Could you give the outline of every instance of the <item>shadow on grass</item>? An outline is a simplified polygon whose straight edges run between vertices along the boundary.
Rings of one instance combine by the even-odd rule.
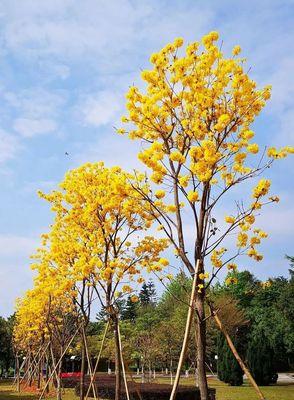
[[[12,390],[7,390],[4,392],[0,393],[0,400],[18,399],[19,400],[34,400],[38,399],[38,396],[25,394],[19,394],[15,392]]]
[[[286,386],[293,386],[294,388],[294,382],[280,382],[275,385],[270,385],[270,387],[274,387],[277,386],[275,387]]]
[[[12,399],[19,400],[36,400],[40,397],[36,394],[24,393],[18,393],[16,392],[14,387],[13,386],[13,381],[11,380],[1,380],[0,383],[0,400],[14,400]]]

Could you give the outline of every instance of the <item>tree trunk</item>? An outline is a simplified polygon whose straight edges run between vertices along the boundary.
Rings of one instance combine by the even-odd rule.
[[[150,360],[149,363],[149,382],[152,378],[152,368]]]
[[[115,379],[116,383],[115,390],[115,400],[121,400],[121,385],[122,369],[122,365],[120,347],[119,339],[118,324],[118,318],[117,314],[113,314],[112,317],[113,322],[114,326],[115,351]]]
[[[84,391],[85,371],[85,355],[86,357],[85,351],[85,347],[83,337],[82,339],[81,357],[81,365],[80,388],[80,400],[84,400],[85,395]]]
[[[47,355],[46,357],[46,371],[45,382],[46,392],[48,395],[49,391],[49,382],[48,384],[49,380],[50,372],[49,357]]]
[[[92,362],[91,357],[89,353],[89,351],[87,339],[84,327],[82,329],[84,345],[86,355],[87,359],[87,375],[91,374],[90,375],[90,382],[89,387],[92,387],[95,400],[97,400],[97,397],[96,388],[95,384],[92,385],[93,382],[95,378],[94,373],[95,375],[95,371],[93,372],[92,366]],[[87,398],[88,392],[85,397]]]
[[[62,363],[59,363],[57,370],[57,392],[56,399],[58,400],[62,400],[61,385],[61,378],[60,374],[61,376]],[[61,350],[61,355],[62,353],[62,348]]]
[[[119,343],[119,347],[121,362],[122,372],[124,383],[126,396],[127,400],[130,400],[128,386],[127,382],[127,378],[125,368],[123,356],[122,347],[121,336],[120,332],[120,328],[119,323],[118,323],[117,327]]]
[[[32,374],[31,376],[32,368],[31,364],[32,360],[32,357],[30,352],[29,356],[28,367],[28,386],[31,387],[32,385]]]
[[[62,396],[61,395],[61,376],[60,378],[61,370],[61,363],[60,361],[57,365],[55,358],[53,349],[52,345],[50,345],[50,349],[52,362],[53,370],[55,375],[56,383],[56,398],[57,400],[61,400]],[[62,347],[61,345],[60,353],[61,355],[63,354]],[[43,393],[42,393],[40,397],[41,398]]]
[[[16,373],[17,389],[18,394],[20,391],[20,374],[19,359],[18,354],[16,357]]]
[[[206,325],[205,318],[204,297],[204,293],[200,292],[202,293],[197,293],[195,301],[195,308],[197,313],[196,320],[196,349],[197,359],[198,383],[200,392],[201,400],[209,400],[207,379],[206,374],[205,362],[206,346]]]
[[[38,367],[37,374],[37,388],[40,389],[41,385],[41,380],[42,364],[42,359],[44,358],[40,357],[38,361],[38,365],[37,369]]]
[[[87,390],[86,397],[85,395],[86,400],[88,399],[88,397],[91,387],[93,387],[93,391],[94,393],[95,384],[94,379],[95,381],[95,375],[97,371],[99,363],[104,346],[105,339],[108,331],[109,325],[109,319],[108,321],[105,328],[105,329],[100,348],[99,352],[94,368],[93,373],[91,377],[90,383]],[[109,369],[109,363],[108,365],[108,371]]]
[[[187,350],[190,332],[191,330],[192,320],[194,313],[194,304],[196,287],[197,277],[197,271],[199,267],[199,259],[197,262],[193,279],[191,294],[190,299],[188,312],[187,316],[183,342],[180,355],[178,364],[174,384],[172,381],[172,372],[171,375],[171,384],[173,384],[172,392],[171,393],[170,400],[175,400],[179,382],[182,368],[185,358]]]

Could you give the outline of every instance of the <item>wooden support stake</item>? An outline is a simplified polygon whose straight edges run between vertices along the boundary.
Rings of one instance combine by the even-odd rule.
[[[213,316],[215,320],[217,325],[221,331],[224,335],[231,350],[234,356],[238,362],[241,368],[245,374],[247,378],[255,390],[258,396],[261,400],[266,400],[264,396],[259,387],[255,381],[249,370],[244,363],[238,353],[227,331],[216,312],[213,312]],[[212,306],[210,303],[210,307],[212,311]]]
[[[17,384],[16,385],[16,389],[19,393],[20,391],[21,385],[20,372],[25,366],[27,361],[27,357],[24,357],[24,359],[21,365],[19,367],[19,359],[18,362],[18,373],[13,382],[13,385]]]
[[[118,336],[119,344],[120,355],[122,367],[123,376],[125,387],[127,398],[127,400],[130,400],[128,387],[127,382],[126,374],[125,369],[123,358],[122,348],[121,337],[119,323],[119,321],[117,327],[118,332]]]
[[[194,273],[193,281],[190,300],[188,313],[187,317],[184,337],[182,347],[175,377],[170,398],[170,400],[175,400],[176,394],[178,388],[180,377],[182,367],[185,357],[188,345],[188,341],[191,329],[193,314],[194,316],[194,303],[196,287],[196,283],[200,261],[198,258],[196,265]]]
[[[31,353],[30,351],[29,360],[29,366],[26,371],[23,377],[21,378],[20,383],[21,384],[24,380],[26,376],[27,374],[28,376],[28,377],[27,381],[31,382],[32,377],[34,369],[33,366],[34,363],[35,365],[35,360],[36,360],[39,354],[42,349],[42,346],[41,346],[38,351],[36,355],[31,359]]]
[[[95,376],[98,366],[100,360],[104,345],[105,340],[109,327],[109,320],[106,325],[100,348],[100,349],[93,372],[91,379],[86,395],[85,400],[87,400],[90,390],[91,386],[95,385],[93,383]]]
[[[61,395],[61,379],[57,370],[57,367],[55,361],[53,349],[52,344],[50,346],[50,351],[53,368],[54,372],[55,370],[56,387],[57,395],[57,399],[60,399]]]
[[[61,362],[63,358],[63,357],[73,341],[79,331],[79,328],[78,328],[75,333],[72,337],[67,345],[64,350],[60,358],[54,367],[53,370],[50,375],[48,380],[45,385],[41,394],[40,395],[39,400],[41,400],[42,399],[45,392],[57,368]]]
[[[19,357],[20,356],[16,355],[16,383],[17,392],[19,393],[20,391],[20,374],[19,361]]]
[[[82,331],[83,338],[85,350],[88,363],[89,373],[90,371],[90,376],[91,380],[93,379],[93,375],[91,361],[89,354],[88,347],[87,339],[86,337],[84,325],[83,324]],[[93,385],[93,389],[94,399],[97,400],[97,395],[95,385]]]
[[[31,372],[30,376],[33,376],[38,366],[38,362],[36,362],[34,367]],[[41,357],[40,355],[39,359],[44,355],[48,348],[50,342],[48,342],[45,348],[42,352]],[[24,376],[20,382],[21,383],[24,378]],[[39,355],[39,352],[38,353]]]

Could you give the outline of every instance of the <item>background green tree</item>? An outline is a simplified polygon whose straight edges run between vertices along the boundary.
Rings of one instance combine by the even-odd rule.
[[[10,367],[14,367],[14,363],[13,340],[13,336],[12,336],[14,321],[15,319],[13,315],[7,319],[0,317],[0,377],[8,373]]]

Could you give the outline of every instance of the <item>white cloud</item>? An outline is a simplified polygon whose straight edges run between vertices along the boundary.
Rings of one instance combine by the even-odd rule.
[[[36,238],[32,238],[11,234],[0,234],[0,277],[1,287],[0,310],[0,315],[4,316],[8,316],[13,313],[15,304],[15,298],[23,295],[25,290],[26,290],[32,286],[32,281],[33,273],[28,266],[30,262],[29,257],[37,247],[38,241]]]
[[[78,155],[73,158],[74,166],[76,166],[86,162],[91,162],[104,161],[107,167],[118,165],[126,170],[131,171],[134,169],[144,170],[144,165],[138,161],[137,154],[141,144],[133,140],[131,143],[127,137],[116,134],[113,130],[111,130],[102,135],[97,134],[97,140],[91,144],[83,142],[77,143]]]
[[[44,75],[44,81],[47,83],[55,79],[59,79],[64,80],[68,79],[70,76],[71,70],[69,66],[65,64],[56,62],[55,60],[40,60],[38,64],[40,68],[40,69]]]
[[[43,191],[48,192],[52,190],[57,187],[58,183],[59,182],[47,180],[49,181],[43,180],[45,181],[33,181],[25,182],[22,189],[23,189],[24,192],[31,193],[35,196],[38,190],[42,190]]]
[[[22,137],[29,138],[33,137],[37,135],[49,133],[53,132],[56,130],[57,126],[55,121],[50,119],[39,119],[23,118],[19,118],[14,121],[13,127],[15,131],[19,133]]]
[[[15,261],[10,263],[0,264],[0,282],[2,283],[1,287],[0,310],[0,316],[7,317],[12,315],[15,310],[15,303],[16,299],[23,296],[26,290],[30,289],[32,286],[33,272],[23,263],[20,262],[16,263]]]
[[[0,257],[13,257],[17,254],[19,256],[29,256],[32,251],[36,248],[38,241],[36,238],[32,238],[11,234],[5,235],[7,234],[0,234]]]
[[[104,51],[109,50],[118,51],[128,47],[130,41],[134,41],[136,37],[134,29],[139,19],[148,15],[150,8],[147,2],[137,7],[127,0],[120,0],[117,4],[104,0],[98,2],[91,0],[86,0],[79,4],[74,1],[51,1],[49,7],[39,2],[27,0],[20,3],[18,1],[2,2],[1,13],[2,18],[4,43],[7,50],[27,56],[54,55],[61,57],[77,58],[85,56],[91,57],[99,55],[103,56]],[[113,44],[110,50],[109,46],[110,40]]]
[[[83,119],[84,123],[95,126],[105,125],[109,123],[113,123],[122,107],[122,102],[121,95],[116,94],[109,91],[101,91],[96,95],[92,95],[85,98],[83,106],[81,104]]]
[[[3,163],[11,159],[15,156],[17,151],[19,148],[19,144],[16,138],[12,135],[7,133],[1,129],[0,130],[0,163]]]
[[[62,107],[65,103],[66,99],[66,94],[62,91],[49,91],[42,88],[36,87],[31,87],[28,89],[17,91],[8,91],[4,92],[3,96],[8,106],[12,107],[19,114],[23,115],[27,118],[50,118],[57,115]]]
[[[65,93],[60,91],[50,91],[36,87],[17,91],[7,90],[3,92],[3,98],[4,106],[8,113],[7,122],[11,124],[11,128],[23,138],[30,138],[38,135],[55,132],[55,134],[59,133],[58,120],[63,109],[66,99]]]

